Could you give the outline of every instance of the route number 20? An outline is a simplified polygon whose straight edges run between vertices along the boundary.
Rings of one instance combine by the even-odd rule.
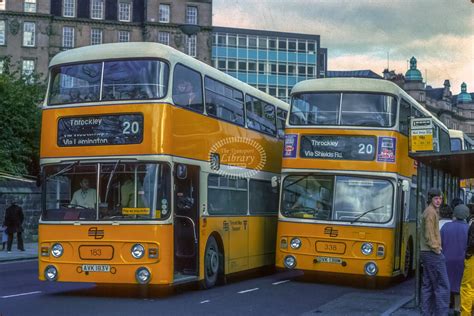
[[[373,145],[371,144],[359,144],[358,146],[359,150],[358,153],[361,154],[372,154],[374,149]]]
[[[122,123],[123,131],[121,132],[125,135],[133,134],[137,134],[139,132],[140,128],[139,123],[136,121],[128,122],[130,121],[126,121]]]

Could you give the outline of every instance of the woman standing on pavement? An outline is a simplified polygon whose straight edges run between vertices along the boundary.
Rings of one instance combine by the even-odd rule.
[[[454,309],[455,315],[460,315],[460,287],[464,269],[464,262],[467,245],[467,239],[469,227],[466,220],[469,216],[469,210],[466,205],[460,204],[455,207],[453,214],[454,216],[453,221],[446,223],[441,229],[441,233],[442,251],[445,257],[446,263],[446,267],[450,286],[451,296],[454,297]]]

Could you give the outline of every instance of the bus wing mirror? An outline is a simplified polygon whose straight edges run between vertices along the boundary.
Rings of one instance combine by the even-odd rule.
[[[408,192],[410,189],[410,184],[408,180],[403,180],[402,183],[402,189],[404,192]]]
[[[273,176],[271,179],[271,184],[272,188],[277,188],[279,185],[280,181],[280,177],[276,176]]]

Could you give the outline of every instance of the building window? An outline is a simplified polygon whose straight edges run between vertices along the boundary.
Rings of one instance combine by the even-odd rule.
[[[6,24],[5,20],[0,20],[0,45],[5,45],[6,41]]]
[[[4,65],[5,61],[2,59],[0,59],[0,74],[3,74],[4,69]]]
[[[217,68],[222,71],[225,71],[226,69],[226,61],[224,60],[218,60],[217,64]]]
[[[91,0],[91,18],[94,19],[103,19],[104,17],[104,0]]]
[[[168,4],[160,4],[159,7],[159,22],[162,23],[169,23],[170,21],[170,5]]]
[[[194,6],[187,6],[186,9],[186,24],[194,24],[194,25],[198,24],[198,8]]]
[[[75,17],[75,7],[76,3],[74,2],[77,0],[63,0],[63,16],[66,17]]]
[[[130,42],[130,32],[128,31],[118,31],[118,42]]]
[[[24,0],[24,12],[26,12],[35,13],[37,10],[36,4],[36,0]]]
[[[159,32],[158,35],[158,42],[162,44],[169,45],[170,41],[170,33],[168,32]]]
[[[196,50],[197,42],[197,36],[195,35],[191,35],[186,37],[186,43],[187,53],[189,56],[196,57],[197,55],[197,48]]]
[[[93,28],[92,30],[91,28],[91,45],[95,45],[102,44],[102,37],[103,33],[102,29],[97,29]]]
[[[23,46],[30,47],[34,47],[35,45],[35,26],[36,26],[34,22],[24,22],[23,29]]]
[[[6,4],[6,0],[0,0],[0,11],[1,11],[5,10]]]
[[[74,46],[74,42],[75,30],[73,27],[69,27],[65,26],[63,29],[62,48],[73,48]]]
[[[33,74],[35,67],[35,61],[33,60],[23,60],[22,63],[22,75],[24,76],[28,76],[32,74]]]
[[[132,21],[131,20],[131,3],[129,2],[119,2],[118,11],[119,9],[118,15],[119,21],[128,22]]]

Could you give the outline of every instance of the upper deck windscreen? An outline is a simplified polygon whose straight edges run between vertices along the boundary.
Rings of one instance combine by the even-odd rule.
[[[375,127],[393,127],[396,122],[396,118],[397,100],[392,96],[383,94],[369,93],[304,93],[293,95],[290,116],[290,125],[333,125],[352,126]]]
[[[164,97],[167,91],[169,74],[168,65],[162,61],[156,60],[110,60],[112,61],[87,63],[67,65],[60,65],[52,68],[49,95],[49,105],[55,105],[88,102],[123,100],[128,100],[159,99]]]

